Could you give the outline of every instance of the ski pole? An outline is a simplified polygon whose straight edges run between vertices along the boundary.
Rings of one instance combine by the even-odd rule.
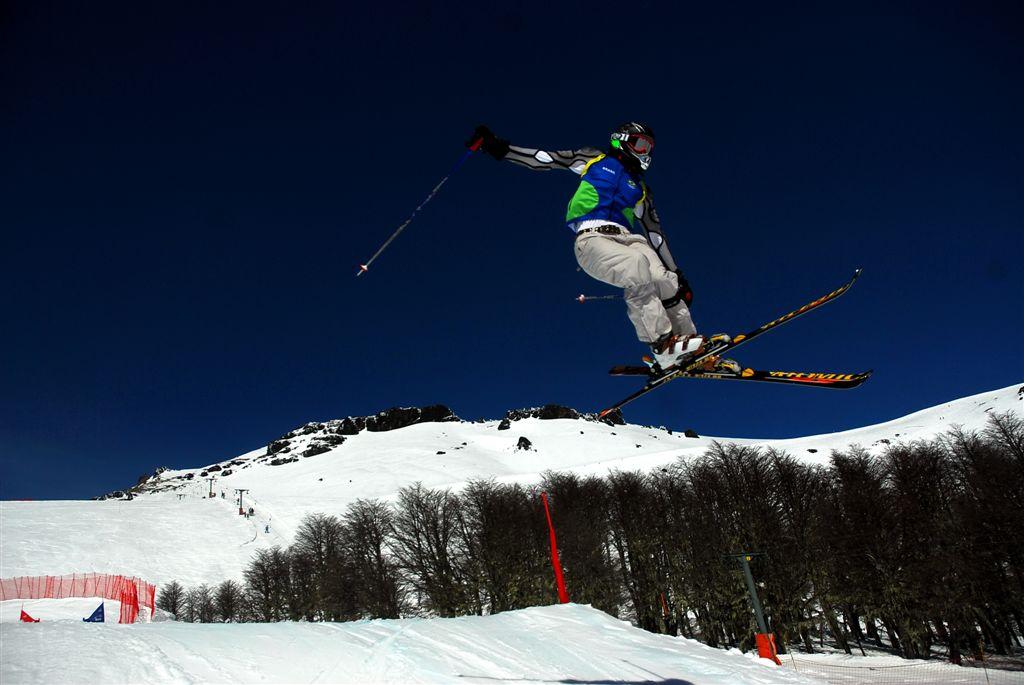
[[[623,298],[621,295],[610,295],[592,296],[588,296],[581,294],[575,298],[580,304],[584,303],[588,301],[597,300],[615,300]]]
[[[431,201],[441,188],[456,171],[462,166],[469,156],[478,150],[483,142],[482,137],[473,143],[460,158],[448,173],[436,185],[426,197],[413,211],[409,216],[388,238],[365,264],[360,264],[356,276],[357,277],[368,271],[369,267],[378,257],[402,232],[413,220],[419,211]]]

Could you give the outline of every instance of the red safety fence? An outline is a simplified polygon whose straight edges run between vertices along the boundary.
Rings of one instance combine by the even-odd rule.
[[[45,576],[6,578],[0,579],[0,601],[16,599],[60,599],[74,597],[99,597],[119,601],[121,605],[120,623],[134,623],[138,615],[140,604],[149,608],[151,617],[155,609],[155,585],[134,577],[97,573],[85,573],[59,576]]]

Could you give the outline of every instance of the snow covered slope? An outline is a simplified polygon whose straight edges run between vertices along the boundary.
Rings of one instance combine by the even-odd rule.
[[[119,626],[115,624],[85,624],[78,621],[0,625],[0,680],[4,683],[152,682],[385,683],[628,683],[658,682],[700,685],[816,683],[766,662],[707,647],[695,641],[648,633],[590,607],[569,604],[507,612],[487,617],[388,620],[342,623],[207,624],[159,623]]]
[[[688,438],[680,434],[636,425],[614,426],[585,420],[528,418],[511,421],[503,431],[498,421],[476,423],[455,421],[420,423],[395,430],[365,430],[348,420],[306,425],[266,447],[206,468],[162,472],[145,483],[135,500],[27,502],[0,502],[0,572],[4,577],[97,571],[134,575],[159,584],[175,579],[186,585],[239,578],[254,549],[290,542],[301,518],[310,511],[341,515],[356,498],[392,498],[399,488],[419,481],[432,488],[458,488],[468,480],[492,477],[503,481],[536,482],[545,470],[570,470],[583,474],[603,474],[613,469],[647,470],[702,453],[715,438]],[[908,441],[931,437],[959,424],[969,429],[982,428],[990,412],[1024,411],[1024,396],[1017,385],[943,404],[884,424],[839,433],[787,440],[717,439],[779,448],[811,463],[827,463],[830,450],[858,444],[877,452],[885,447],[885,441]],[[254,507],[254,518],[238,517],[233,489],[246,488],[245,507]],[[216,476],[214,499],[208,499],[205,475]],[[532,447],[520,450],[520,438],[527,438]]]

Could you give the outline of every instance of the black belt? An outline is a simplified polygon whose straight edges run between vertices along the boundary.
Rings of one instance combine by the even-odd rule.
[[[587,228],[579,230],[576,234],[577,237],[587,233],[593,232],[610,235],[620,235],[626,233],[621,227],[611,224],[604,225]]]

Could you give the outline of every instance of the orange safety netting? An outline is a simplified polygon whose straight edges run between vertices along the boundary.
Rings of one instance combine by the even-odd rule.
[[[96,573],[85,573],[59,576],[45,576],[6,578],[0,579],[0,601],[15,599],[60,599],[72,597],[100,597],[119,601],[121,605],[120,623],[134,623],[139,613],[140,602],[150,610],[150,615],[154,613],[156,589],[155,585],[134,577],[128,577],[120,575]]]

